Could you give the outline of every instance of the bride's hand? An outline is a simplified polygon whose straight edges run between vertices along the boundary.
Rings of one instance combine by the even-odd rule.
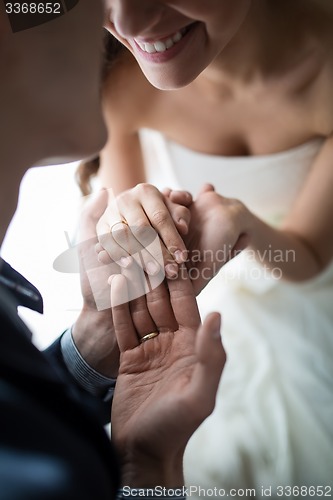
[[[175,276],[178,271],[178,265],[186,261],[187,251],[181,234],[186,236],[190,221],[190,212],[188,208],[192,201],[191,195],[185,191],[179,192],[177,201],[172,200],[162,194],[154,186],[147,184],[140,184],[110,200],[107,208],[97,224],[97,232],[100,245],[97,248],[100,260],[106,263],[111,259],[124,268],[128,267],[136,256],[136,262],[140,258],[143,269],[150,275],[157,275],[163,267],[168,278]],[[156,241],[157,234],[161,240]]]
[[[246,247],[249,241],[248,228],[252,216],[247,208],[238,200],[224,197],[216,193],[213,185],[205,184],[194,201],[189,208],[191,215],[191,221],[188,233],[184,238],[188,251],[187,269],[197,296],[201,291],[226,263]],[[178,193],[170,190],[167,194],[170,200],[176,202],[178,197]]]

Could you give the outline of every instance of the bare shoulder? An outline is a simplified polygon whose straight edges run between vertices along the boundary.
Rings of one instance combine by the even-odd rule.
[[[152,101],[157,98],[159,92],[147,80],[141,70],[136,60],[128,50],[124,49],[109,71],[103,86],[103,105],[108,119],[117,124],[125,126],[128,129],[137,130],[144,121],[145,117],[152,105]]]

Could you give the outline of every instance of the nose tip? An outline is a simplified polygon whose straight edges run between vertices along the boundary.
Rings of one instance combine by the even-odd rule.
[[[142,0],[138,1],[132,0],[121,0],[119,3],[119,8],[113,12],[113,22],[118,34],[124,38],[135,37],[135,36],[142,35],[156,25],[160,20],[163,13],[163,9],[157,5],[155,1],[148,0],[145,2]]]

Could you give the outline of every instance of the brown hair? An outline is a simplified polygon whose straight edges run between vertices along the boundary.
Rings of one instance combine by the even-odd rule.
[[[109,74],[112,67],[120,55],[124,48],[124,46],[113,36],[109,32],[105,30],[104,41],[104,48],[105,54],[102,72],[102,84]],[[91,193],[91,180],[98,172],[100,164],[99,156],[91,160],[82,161],[79,165],[76,171],[76,180],[80,188],[83,195],[87,195]]]

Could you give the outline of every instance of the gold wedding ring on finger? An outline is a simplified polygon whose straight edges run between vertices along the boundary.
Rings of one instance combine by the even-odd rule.
[[[113,228],[118,225],[121,224],[123,224],[127,226],[129,225],[126,219],[122,218],[122,219],[117,221],[111,225],[110,229],[110,233],[112,233]]]
[[[140,342],[141,344],[147,341],[148,340],[152,339],[158,336],[159,334],[159,332],[155,331],[156,332],[152,332],[143,336],[140,340]]]

